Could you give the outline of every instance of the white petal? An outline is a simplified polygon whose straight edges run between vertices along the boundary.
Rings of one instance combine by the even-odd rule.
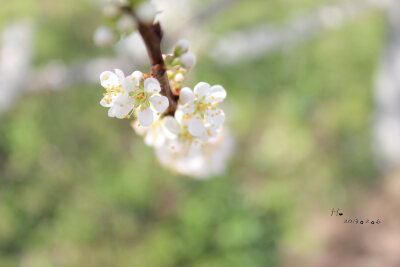
[[[110,107],[108,111],[108,116],[111,117],[115,117],[115,108],[114,107]]]
[[[141,125],[146,126],[150,126],[153,122],[154,119],[153,112],[150,108],[146,108],[144,109],[139,109],[138,115],[138,119]]]
[[[139,80],[143,80],[144,78],[144,76],[142,72],[140,71],[135,71],[131,74],[132,78]]]
[[[194,88],[194,90],[195,98],[199,99],[208,94],[210,89],[210,85],[208,83],[204,82],[199,82]]]
[[[217,108],[216,110],[206,110],[204,114],[207,121],[209,123],[212,125],[216,125],[217,126],[222,125],[225,120],[225,114],[222,109]]]
[[[189,123],[188,129],[190,134],[194,136],[202,136],[205,130],[205,127],[202,119],[191,119]]]
[[[155,94],[160,92],[161,90],[161,88],[159,82],[154,78],[147,78],[144,82],[144,90],[149,93],[153,93]]]
[[[145,135],[144,140],[145,144],[149,146],[153,146],[156,138],[156,136],[151,130]]]
[[[207,128],[205,132],[205,135],[207,139],[215,137],[217,137],[218,133],[221,128],[222,127],[216,126],[211,126],[207,127]]]
[[[123,88],[127,93],[134,91],[139,86],[140,82],[139,80],[135,79],[134,79],[132,75],[125,77],[123,84]]]
[[[138,135],[144,136],[147,132],[148,131],[148,127],[145,127],[141,125],[140,124],[138,120],[134,120],[133,122],[132,120],[131,126],[135,131]]]
[[[121,119],[122,119],[132,110],[133,106],[128,104],[116,104],[111,108],[114,110],[114,114],[116,118]]]
[[[168,107],[169,106],[169,102],[167,97],[158,95],[153,95],[155,96],[150,97],[150,101],[153,105],[156,111],[157,111],[160,113],[164,112]]]
[[[103,97],[100,102],[100,105],[104,107],[111,107],[113,104],[113,99],[108,95],[107,95]]]
[[[177,140],[171,140],[166,144],[168,149],[170,153],[179,153],[181,152],[183,148],[183,144]]]
[[[134,100],[130,98],[128,93],[126,92],[123,93],[125,94],[121,94],[115,98],[114,103],[119,105],[120,104],[125,104],[123,105],[127,104],[135,102],[134,101]]]
[[[105,88],[110,88],[116,86],[117,86],[120,84],[119,81],[118,76],[114,73],[110,71],[105,71],[100,74],[100,81],[101,85]]]
[[[164,130],[167,134],[169,136],[173,138],[177,136],[181,131],[181,130],[178,123],[174,117],[170,116],[166,116],[163,120],[163,124]]]
[[[123,81],[125,77],[125,76],[122,70],[118,69],[115,69],[115,73],[118,77],[120,80],[121,81]]]
[[[187,126],[189,123],[189,119],[185,116],[183,111],[182,108],[181,108],[177,107],[179,108],[175,111],[175,115],[174,116],[176,120],[179,124],[183,126]]]
[[[217,136],[217,132],[215,128],[206,128],[203,132],[202,136],[199,137],[199,140],[203,142],[209,142],[210,140],[211,139],[216,137]]]
[[[225,114],[223,110],[221,109],[217,109],[216,117],[214,118],[215,124],[216,125],[222,125],[224,123],[225,119]]]
[[[190,116],[194,113],[195,109],[195,104],[192,102],[190,102],[182,106],[182,110],[185,116]]]
[[[208,94],[208,98],[212,98],[210,99],[214,102],[221,102],[225,99],[227,94],[225,89],[220,85],[215,85],[211,87],[209,92]]]
[[[144,139],[146,145],[150,146],[159,147],[163,145],[166,139],[164,134],[159,130],[161,130],[160,127],[150,127]]]
[[[182,104],[185,104],[189,102],[193,101],[194,97],[194,93],[193,92],[190,88],[186,87],[185,87],[180,90],[179,99]]]

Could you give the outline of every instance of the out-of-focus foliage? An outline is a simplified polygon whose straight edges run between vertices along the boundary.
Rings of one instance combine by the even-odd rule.
[[[259,23],[267,22],[279,24],[285,22],[288,18],[303,15],[323,4],[329,3],[329,1],[319,0],[271,0],[267,1],[263,0],[247,0],[245,1],[239,1],[230,7],[221,14],[212,19],[212,29],[217,33],[223,33],[227,31],[245,29]]]
[[[201,55],[192,78],[223,84],[229,93],[226,103],[228,122],[237,138],[237,151],[225,175],[206,182],[202,182],[175,176],[159,167],[153,154],[123,121],[108,118],[99,103],[102,90],[98,85],[80,85],[63,91],[26,94],[10,112],[0,117],[0,266],[187,266],[279,266],[281,248],[313,251],[312,243],[305,242],[303,226],[311,209],[324,211],[328,207],[347,202],[354,185],[369,181],[374,175],[370,147],[371,90],[376,59],[380,51],[383,22],[381,14],[370,13],[338,29],[324,32],[314,39],[290,50],[264,56],[253,62],[239,62],[229,66],[221,66]],[[18,1],[7,3],[1,15],[11,9],[16,14],[32,14],[37,27],[36,63],[41,64],[49,59],[82,60],[105,52],[93,49],[91,34],[98,20],[97,11],[85,1]],[[271,2],[267,11],[272,21],[301,5],[296,1],[276,1],[240,1],[209,23],[219,25],[218,32],[233,30],[239,21],[246,27],[258,22],[263,14],[256,6]],[[250,17],[254,9],[259,12],[257,20]],[[312,7],[318,1],[302,1]]]

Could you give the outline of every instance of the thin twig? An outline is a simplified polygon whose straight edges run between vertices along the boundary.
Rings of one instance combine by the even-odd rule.
[[[167,70],[162,56],[161,48],[161,44],[163,33],[159,22],[152,24],[146,24],[139,21],[134,11],[131,7],[126,6],[121,8],[123,11],[133,16],[138,24],[138,30],[143,39],[148,52],[149,57],[151,66],[151,71],[155,78],[159,81],[161,88],[161,93],[167,97],[169,101],[169,106],[164,115],[174,115],[177,105],[177,97],[172,92],[166,71]]]

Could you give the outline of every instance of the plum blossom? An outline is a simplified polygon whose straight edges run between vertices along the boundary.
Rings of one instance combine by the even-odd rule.
[[[180,104],[177,111],[176,116],[180,123],[188,126],[188,130],[193,136],[205,138],[215,136],[218,127],[222,125],[225,120],[225,112],[217,106],[226,98],[226,91],[222,86],[218,85],[211,86],[207,83],[201,82],[194,87],[194,91],[186,87],[181,89],[180,94]]]
[[[105,17],[112,18],[116,18],[120,13],[120,11],[119,6],[115,5],[115,4],[110,2],[105,4],[102,9],[102,12]]]
[[[125,14],[118,19],[116,26],[118,30],[122,33],[131,33],[136,28],[136,24],[132,16]]]
[[[116,68],[115,72],[106,71],[100,74],[100,79],[101,85],[105,88],[106,92],[100,103],[103,106],[109,108],[108,115],[110,117],[115,117],[120,119],[129,118],[132,114],[137,115],[138,121],[144,126],[150,126],[153,122],[155,116],[158,116],[166,110],[169,105],[168,98],[159,94],[161,90],[160,84],[155,78],[149,77],[145,78],[143,74],[139,71],[135,71],[130,75],[126,77],[122,71]]]
[[[131,122],[131,126],[135,131],[138,135],[142,136],[144,139],[145,144],[152,147],[159,147],[165,143],[167,139],[167,138],[164,132],[163,127],[162,120],[155,120],[155,122],[151,125],[147,127],[140,124],[138,120],[135,120]]]
[[[165,142],[161,145],[155,148],[156,155],[161,165],[173,172],[189,176],[198,179],[206,179],[216,175],[222,174],[225,170],[227,161],[230,157],[233,151],[234,145],[233,139],[228,129],[221,127],[221,129],[215,137],[211,138],[206,142],[201,144],[196,145],[193,143],[189,145],[188,141],[182,143],[182,139],[178,137],[174,139],[165,139]]]
[[[142,23],[149,24],[153,23],[155,17],[157,12],[156,11],[155,7],[149,2],[144,2],[138,6],[137,10],[137,14],[136,14],[138,18]]]
[[[93,36],[93,40],[96,46],[102,47],[106,47],[111,45],[115,39],[114,34],[111,29],[105,26],[99,26],[95,31]]]

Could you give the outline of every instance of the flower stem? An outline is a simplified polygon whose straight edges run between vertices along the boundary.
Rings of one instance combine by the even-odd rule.
[[[133,9],[129,6],[125,6],[121,8],[125,12],[133,16],[138,24],[138,30],[144,41],[148,53],[151,66],[151,71],[156,79],[159,81],[161,88],[161,93],[167,97],[169,101],[169,108],[165,111],[165,115],[174,115],[177,105],[178,96],[174,95],[170,87],[170,84],[167,76],[165,63],[162,56],[161,48],[161,44],[163,33],[159,22],[152,24],[146,24],[139,21]]]

